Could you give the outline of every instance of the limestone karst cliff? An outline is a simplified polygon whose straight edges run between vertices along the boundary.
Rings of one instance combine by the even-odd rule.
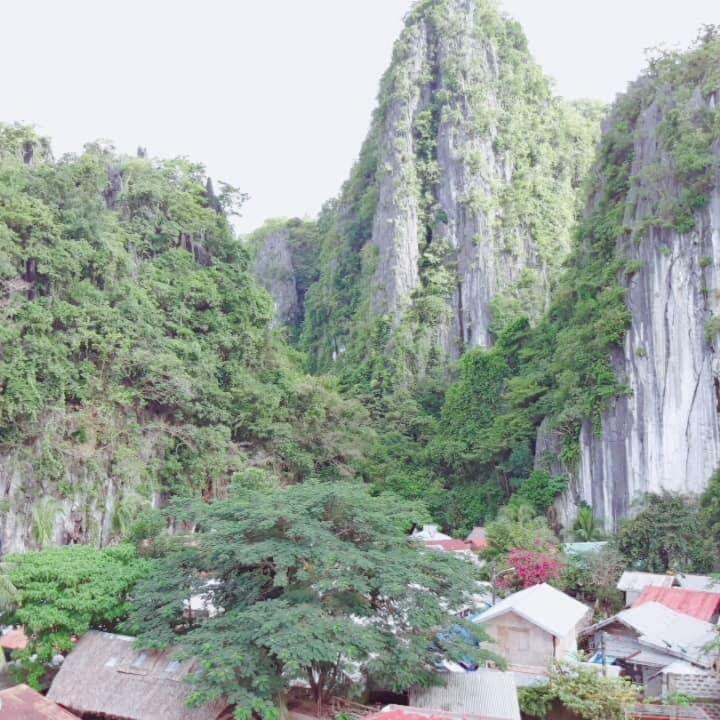
[[[605,135],[624,139],[627,186],[617,208],[622,214],[622,233],[616,238],[615,255],[627,260],[626,272],[622,276],[631,323],[621,347],[613,352],[613,366],[627,391],[612,401],[595,427],[588,421],[583,423],[580,446],[581,458],[575,493],[592,505],[610,528],[631,511],[632,500],[642,493],[664,490],[701,493],[720,464],[720,360],[718,356],[720,293],[720,41],[709,36],[698,48],[685,55],[661,57],[617,104],[605,127]],[[606,188],[598,188],[589,212],[596,211]]]
[[[491,345],[492,339],[516,314],[529,311],[536,320],[546,309],[552,285],[570,249],[579,188],[592,155],[600,111],[593,105],[570,106],[553,97],[550,84],[530,56],[522,29],[487,0],[434,0],[418,3],[407,18],[406,27],[395,47],[392,62],[382,81],[371,129],[356,165],[339,198],[325,210],[320,242],[319,271],[305,298],[303,335],[316,369],[327,370],[348,351],[354,360],[367,355],[374,320],[419,327],[429,337],[426,343],[455,358],[466,348]],[[299,317],[296,308],[288,312],[293,280],[281,249],[283,236],[274,229],[258,257],[258,274],[275,295],[281,320]]]

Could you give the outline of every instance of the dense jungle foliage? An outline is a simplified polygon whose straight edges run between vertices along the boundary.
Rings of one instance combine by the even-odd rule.
[[[244,198],[226,185],[216,195],[202,168],[183,159],[163,161],[117,155],[109,145],[89,144],[82,154],[52,159],[48,142],[23,126],[0,126],[0,346],[0,444],[11,483],[3,499],[3,512],[32,513],[33,543],[42,546],[44,540],[98,541],[126,531],[134,516],[152,497],[189,494],[220,496],[232,476],[251,465],[269,468],[289,480],[355,476],[373,435],[360,404],[340,398],[331,380],[306,376],[300,356],[278,340],[270,329],[273,304],[248,271],[246,254],[227,221]],[[73,538],[56,538],[55,519],[61,506],[78,514]]]
[[[489,349],[470,349],[453,365],[432,336],[417,332],[418,317],[426,331],[428,312],[415,313],[417,296],[400,323],[363,307],[360,321],[346,315],[372,287],[370,276],[358,281],[363,256],[370,251],[375,205],[368,200],[378,185],[370,158],[392,95],[393,73],[385,79],[373,131],[338,201],[327,205],[320,222],[312,228],[293,220],[287,226],[298,262],[309,257],[300,240],[315,237],[311,256],[316,278],[304,273],[305,320],[290,331],[310,356],[310,368],[324,368],[337,375],[344,394],[361,399],[380,431],[380,443],[371,457],[370,475],[382,488],[390,488],[409,498],[424,498],[444,527],[461,532],[494,517],[501,506],[528,482],[551,500],[565,488],[562,478],[578,466],[580,425],[587,421],[597,432],[602,414],[614,398],[628,391],[612,364],[631,322],[625,299],[628,285],[642,265],[635,257],[635,250],[665,228],[687,233],[695,227],[698,211],[706,207],[718,164],[712,149],[720,137],[720,112],[699,103],[719,88],[720,40],[714,28],[704,28],[690,52],[656,52],[644,76],[619,97],[608,116],[587,187],[587,210],[580,218],[568,192],[566,211],[577,218],[574,244],[555,283],[547,312],[538,317],[533,304],[496,306],[495,344]],[[659,129],[660,148],[667,160],[639,172],[633,161],[644,136],[643,119],[652,109],[665,117]],[[508,144],[511,157],[523,158],[528,147],[542,145],[542,138],[525,125],[523,135]],[[539,190],[534,183],[512,185],[512,193],[530,207]],[[422,273],[455,272],[447,257],[421,264]],[[539,426],[554,443],[542,457],[535,452]],[[523,97],[524,79],[515,75],[514,97]],[[715,319],[707,327],[708,339],[713,341],[720,326]],[[675,203],[662,188],[679,188]],[[342,283],[343,293],[329,290],[331,283]],[[507,26],[495,40],[503,46]],[[519,177],[526,173],[520,158],[517,171]],[[422,156],[424,140],[413,149]],[[325,343],[333,338],[335,355]],[[326,316],[336,306],[339,314]],[[532,96],[524,97],[531,109]]]

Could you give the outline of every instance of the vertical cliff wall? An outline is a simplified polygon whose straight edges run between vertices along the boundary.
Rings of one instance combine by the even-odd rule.
[[[585,418],[580,434],[579,464],[564,512],[569,516],[580,499],[590,503],[609,529],[632,512],[632,501],[644,492],[675,491],[699,494],[720,464],[720,361],[718,357],[720,298],[720,41],[710,36],[689,54],[661,57],[618,103],[603,131],[615,146],[614,171],[597,174],[604,179],[597,189],[587,215],[621,219],[614,243],[614,257],[606,260],[623,264],[616,280],[623,286],[631,323],[621,345],[613,350],[611,360],[614,372],[626,391],[610,401],[594,422]],[[604,242],[597,230],[585,242]],[[613,206],[606,202],[610,191],[620,198]],[[547,450],[548,435],[542,432],[539,447]]]

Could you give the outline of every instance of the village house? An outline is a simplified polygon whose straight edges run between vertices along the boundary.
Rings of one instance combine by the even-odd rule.
[[[714,656],[707,648],[717,637],[714,624],[674,610],[658,602],[648,601],[622,611],[616,615],[587,629],[584,634],[590,638],[589,648],[596,653],[591,660],[595,663],[620,666],[624,674],[643,686],[646,697],[660,697],[679,692],[695,697],[710,698],[720,697],[720,684],[714,672]]]
[[[413,530],[411,537],[415,540],[423,542],[434,541],[452,540],[451,536],[441,532],[436,524],[427,524],[422,526],[422,528]]]
[[[82,637],[63,663],[46,697],[83,718],[102,718],[111,720],[230,720],[232,713],[225,702],[211,703],[196,709],[187,708],[187,701],[194,688],[186,680],[195,670],[193,661],[181,662],[173,658],[172,652],[137,651],[133,649],[133,637],[97,631],[91,631]]]
[[[547,584],[540,584],[512,594],[489,609],[471,618],[472,622],[480,624],[497,644],[495,650],[506,660],[514,671],[541,674],[548,670],[554,662],[574,658],[577,653],[577,638],[579,631],[586,626],[591,610],[583,604]]]
[[[0,691],[0,720],[78,720],[77,716],[69,712],[26,685],[22,684]]]
[[[464,717],[486,718],[494,720],[520,720],[520,712],[515,681],[513,673],[490,669],[479,669],[473,672],[449,673],[443,676],[443,681],[441,685],[425,688],[411,688],[409,692],[409,702],[413,709],[423,709],[434,714],[438,711]]]
[[[486,534],[485,528],[477,525],[466,538],[466,542],[470,543],[474,551],[479,552],[488,548],[489,544]]]
[[[628,608],[636,601],[645,588],[649,586],[666,588],[673,587],[676,583],[674,575],[668,575],[629,571],[625,571],[618,582],[617,589],[625,594],[625,604]]]
[[[478,564],[482,563],[477,556],[477,550],[475,544],[469,541],[464,540],[454,539],[444,533],[440,532],[437,525],[424,525],[422,529],[413,531],[411,536],[413,540],[420,542],[425,548],[437,551],[455,554]]]
[[[381,711],[364,716],[362,720],[505,720],[486,716],[477,716],[462,712],[446,712],[434,709],[419,708],[400,705],[386,705]]]

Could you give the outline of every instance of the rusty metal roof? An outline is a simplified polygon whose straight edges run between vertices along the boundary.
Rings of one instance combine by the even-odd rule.
[[[636,607],[648,602],[658,602],[664,606],[681,613],[708,622],[713,622],[720,611],[720,594],[679,588],[671,588],[652,586],[647,586],[631,607]]]
[[[65,710],[55,703],[26,685],[22,684],[0,691],[0,720],[78,720],[77,716]]]

